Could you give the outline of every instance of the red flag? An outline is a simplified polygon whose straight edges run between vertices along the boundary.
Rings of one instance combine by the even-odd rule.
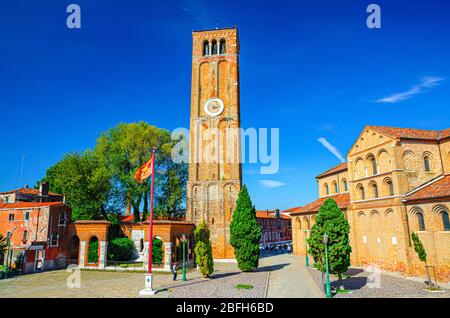
[[[153,168],[153,155],[152,158],[139,168],[135,174],[134,177],[139,183],[141,183],[145,180],[149,178],[152,174]]]

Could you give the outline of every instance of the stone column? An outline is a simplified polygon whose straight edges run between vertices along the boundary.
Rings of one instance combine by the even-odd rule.
[[[100,251],[98,267],[100,269],[104,269],[107,265],[107,241],[100,241]]]
[[[143,266],[146,271],[148,269],[149,249],[149,242],[144,241],[143,259]]]
[[[170,271],[171,267],[172,257],[172,242],[165,242],[164,244],[165,248],[164,263],[164,270],[166,271]]]
[[[80,268],[84,268],[85,266],[85,259],[86,245],[86,241],[80,241],[79,252],[79,262],[78,267]]]

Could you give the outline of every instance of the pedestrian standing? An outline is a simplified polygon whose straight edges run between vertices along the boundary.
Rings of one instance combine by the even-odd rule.
[[[177,275],[177,271],[176,264],[173,264],[172,268],[173,280],[174,281],[176,281]]]

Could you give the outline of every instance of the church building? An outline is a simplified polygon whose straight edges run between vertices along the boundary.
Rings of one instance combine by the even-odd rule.
[[[347,163],[343,163],[317,176],[319,199],[303,207],[293,209],[292,215],[294,254],[305,255],[306,248],[305,240],[321,205],[326,198],[334,198],[351,225],[350,236],[352,249],[351,260],[353,266],[376,265],[386,270],[400,272],[412,275],[425,275],[425,265],[418,260],[411,238],[412,231],[418,234],[428,254],[428,265],[432,265],[439,279],[450,282],[450,128],[442,131],[376,126],[366,126],[347,154]]]

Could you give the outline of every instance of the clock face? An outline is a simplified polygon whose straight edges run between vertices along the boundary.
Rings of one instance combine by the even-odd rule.
[[[224,109],[224,105],[223,101],[219,98],[212,98],[208,100],[207,100],[204,106],[204,109],[206,113],[210,116],[216,116],[220,115],[223,111]]]

